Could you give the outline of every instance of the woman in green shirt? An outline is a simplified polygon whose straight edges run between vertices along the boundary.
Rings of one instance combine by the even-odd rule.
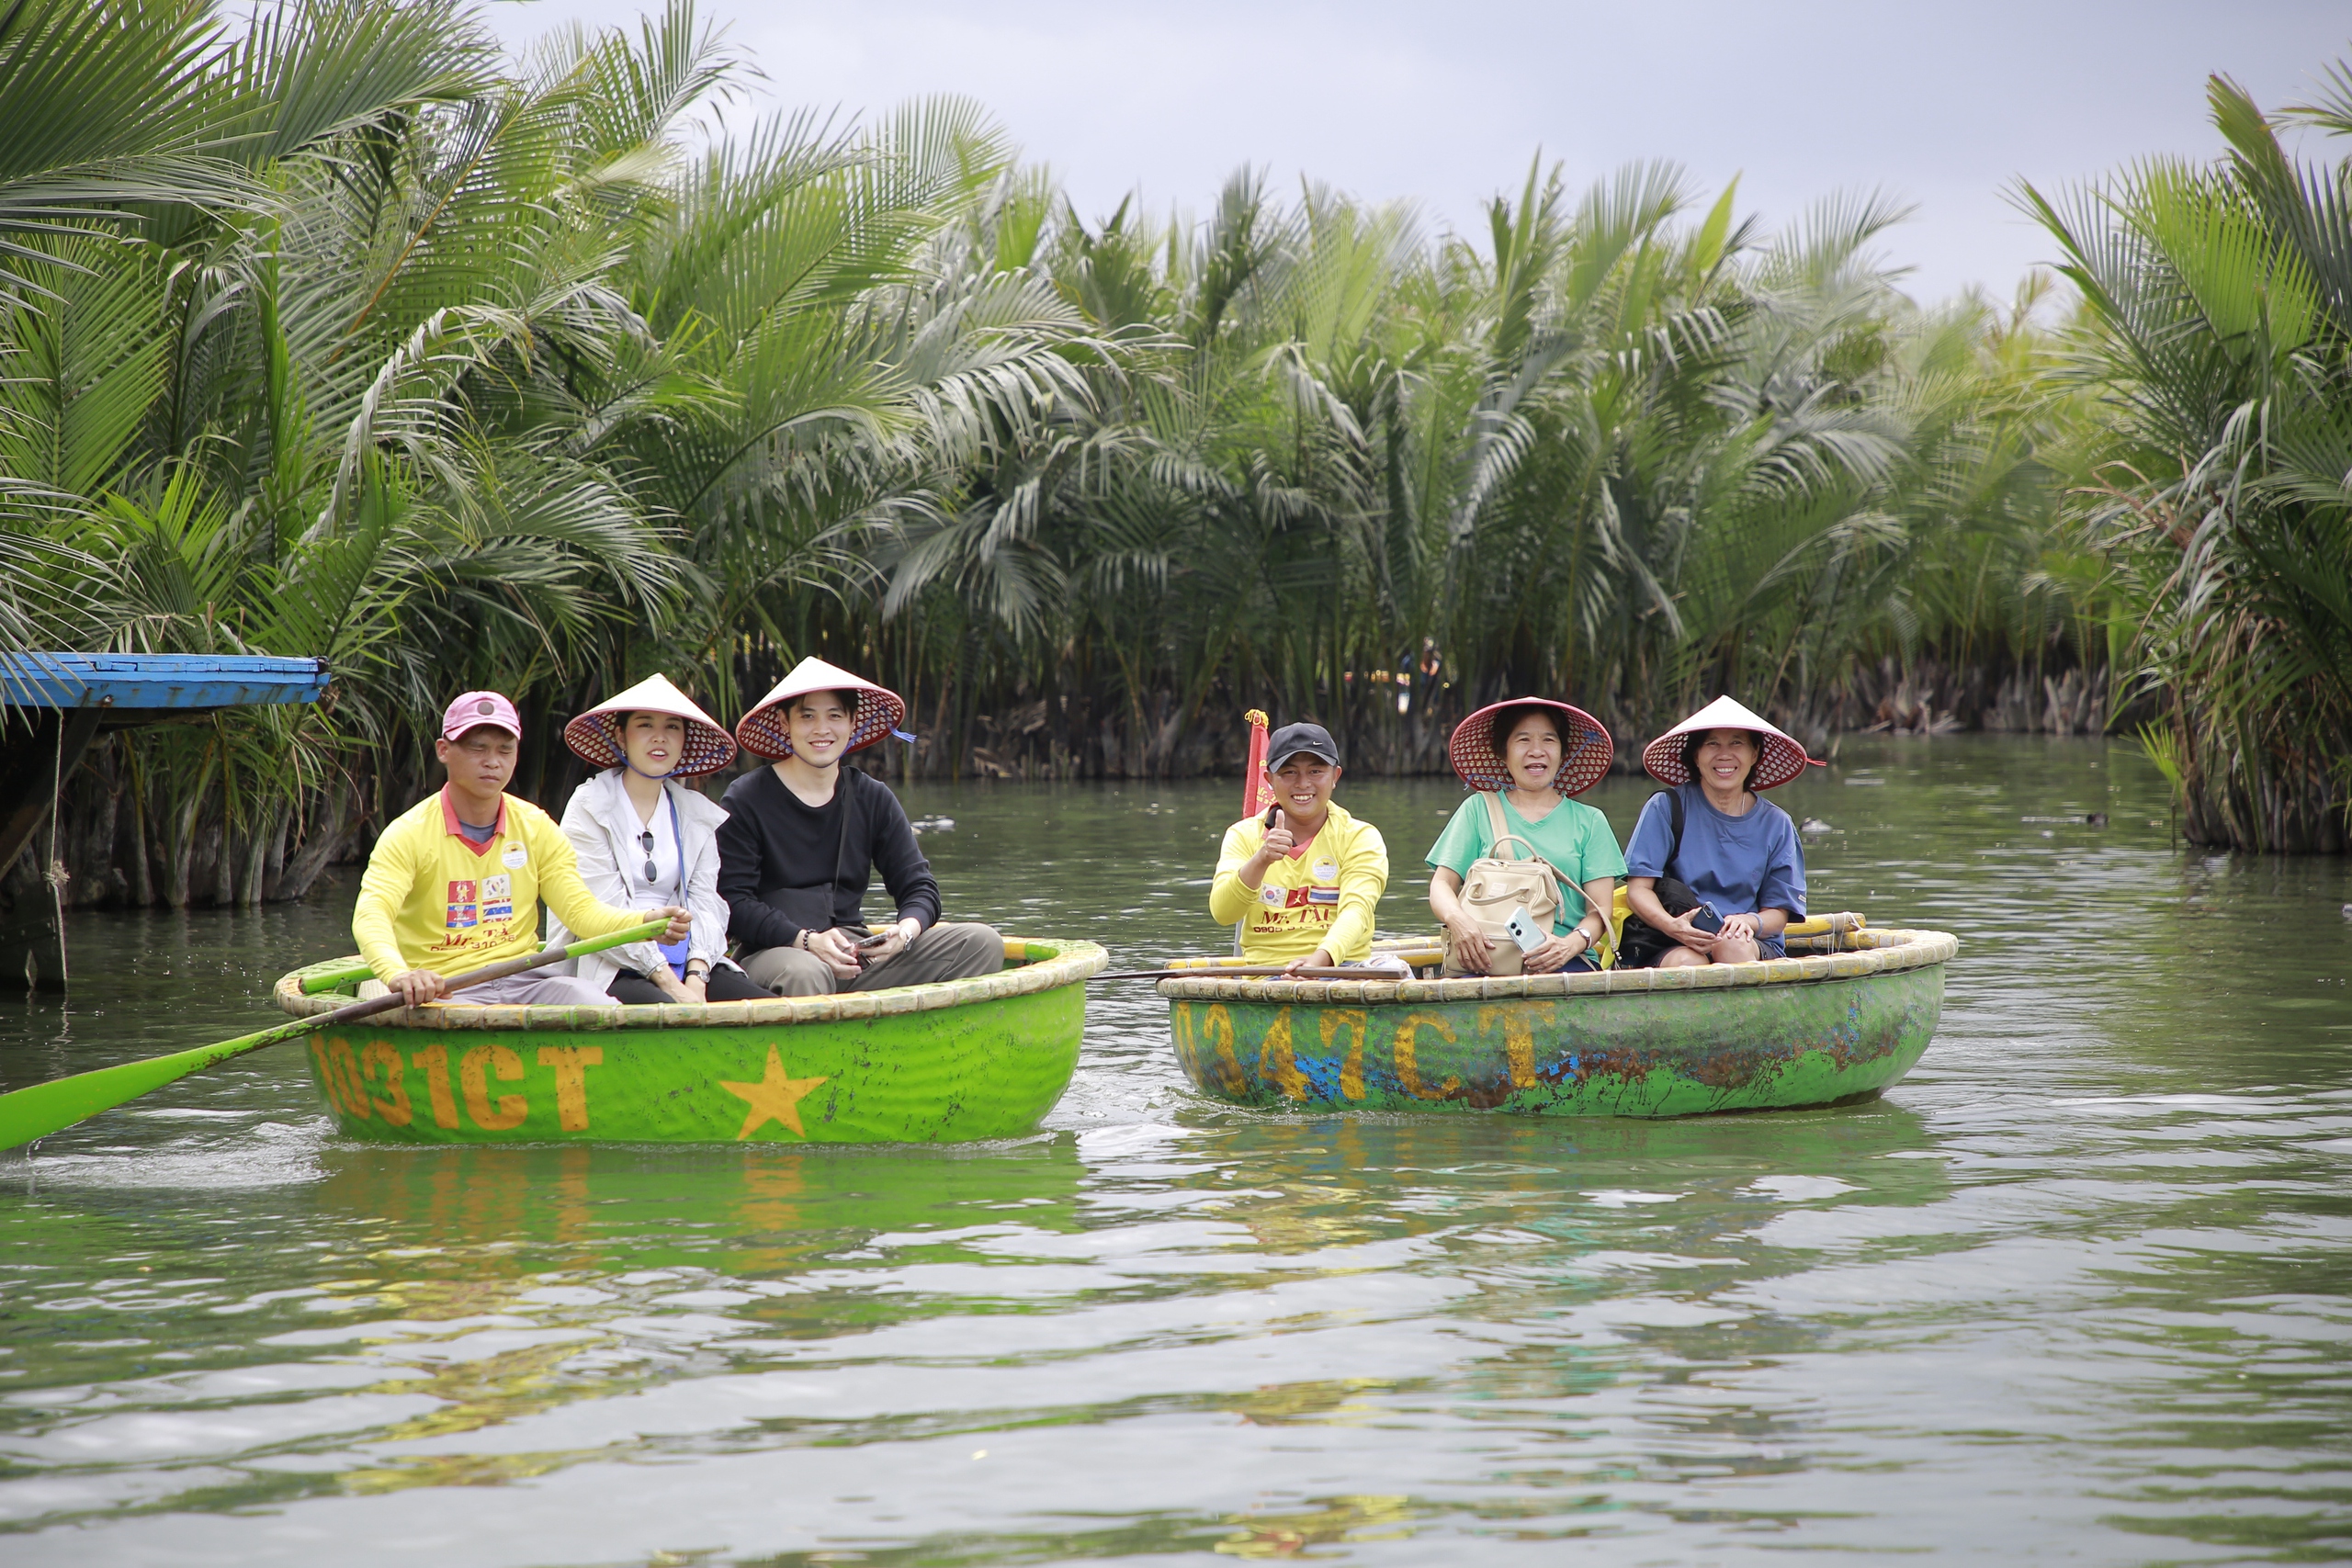
[[[1462,804],[1425,859],[1434,869],[1429,897],[1432,912],[1450,932],[1454,961],[1467,974],[1510,973],[1514,953],[1497,954],[1493,940],[1464,907],[1460,895],[1469,869],[1495,843],[1487,795],[1498,793],[1505,827],[1571,881],[1561,889],[1562,908],[1547,941],[1523,955],[1525,974],[1588,970],[1599,967],[1589,954],[1605,934],[1616,878],[1625,874],[1625,863],[1609,822],[1600,811],[1568,797],[1590,788],[1609,769],[1614,744],[1598,719],[1566,703],[1527,697],[1491,705],[1467,716],[1454,730],[1449,751],[1457,773],[1476,793]]]

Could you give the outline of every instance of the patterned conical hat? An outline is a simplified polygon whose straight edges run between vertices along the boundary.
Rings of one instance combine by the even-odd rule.
[[[1493,745],[1491,731],[1494,716],[1504,709],[1531,705],[1554,710],[1562,716],[1563,755],[1553,785],[1564,796],[1581,795],[1606,774],[1613,758],[1613,739],[1596,717],[1565,702],[1530,696],[1492,704],[1468,716],[1453,731],[1448,755],[1459,776],[1476,790],[1500,791],[1513,786],[1505,761]]]
[[[657,673],[572,719],[564,729],[565,743],[584,761],[600,769],[623,765],[625,755],[618,730],[629,712],[654,712],[678,716],[685,723],[686,738],[677,764],[669,777],[700,776],[725,767],[734,759],[738,748],[727,730],[662,674]]]
[[[1769,790],[1800,776],[1805,765],[1826,765],[1808,757],[1800,742],[1725,694],[1648,743],[1643,753],[1644,769],[1661,783],[1675,786],[1690,781],[1690,771],[1683,765],[1680,740],[1687,733],[1722,728],[1745,729],[1758,734],[1760,756],[1750,788],[1757,791]]]
[[[844,754],[876,743],[898,728],[905,717],[905,703],[897,694],[816,658],[805,658],[738,722],[734,734],[744,749],[771,761],[780,760],[792,752],[783,711],[792,699],[812,692],[840,691],[858,693],[854,727]]]

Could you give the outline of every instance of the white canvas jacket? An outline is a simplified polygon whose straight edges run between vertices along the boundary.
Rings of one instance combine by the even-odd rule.
[[[561,828],[574,848],[580,874],[594,897],[618,908],[647,908],[654,893],[633,880],[625,867],[640,864],[644,857],[639,837],[646,829],[625,794],[622,768],[612,768],[589,778],[576,789],[561,818]],[[693,917],[689,953],[714,967],[727,963],[729,909],[718,890],[719,862],[715,831],[729,813],[698,793],[665,780],[663,788],[677,807],[685,876],[686,904]],[[571,963],[578,976],[603,990],[616,971],[625,968],[648,976],[667,966],[656,943],[642,942],[586,955]],[[548,944],[557,945],[571,940],[568,930],[549,912]],[[669,831],[669,805],[659,807],[650,826],[661,833]]]

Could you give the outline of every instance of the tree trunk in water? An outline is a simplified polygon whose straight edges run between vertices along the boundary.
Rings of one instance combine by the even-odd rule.
[[[247,848],[244,871],[240,890],[243,908],[256,908],[262,899],[264,870],[274,834],[258,830],[252,834]]]
[[[154,901],[145,803],[136,767],[129,770],[129,784],[132,818],[132,896],[135,906],[141,908],[151,907]]]
[[[171,847],[164,893],[167,907],[184,910],[189,907],[191,873],[195,849],[195,818],[198,808],[197,803],[192,801],[179,811],[178,831]]]
[[[312,815],[313,831],[293,851],[270,894],[275,897],[295,899],[304,897],[349,840],[352,801],[348,779],[338,774],[325,804],[325,808]]]

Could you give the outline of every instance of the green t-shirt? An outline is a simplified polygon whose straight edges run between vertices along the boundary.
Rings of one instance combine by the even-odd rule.
[[[1538,822],[1528,823],[1506,795],[1498,797],[1507,829],[1574,881],[1564,889],[1562,912],[1554,928],[1555,935],[1566,935],[1587,911],[1580,884],[1605,876],[1617,877],[1626,874],[1625,861],[1607,819],[1599,809],[1565,798]],[[1485,797],[1475,792],[1460,806],[1425,858],[1430,867],[1448,869],[1465,878],[1472,863],[1485,856],[1493,840]]]

